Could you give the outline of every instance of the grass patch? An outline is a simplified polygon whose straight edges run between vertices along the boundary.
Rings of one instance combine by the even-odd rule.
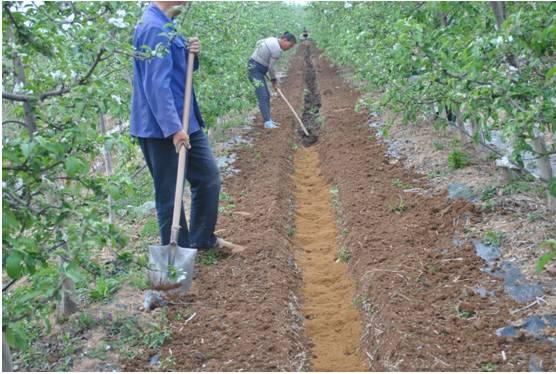
[[[394,213],[399,214],[407,210],[408,207],[401,196],[399,196],[400,201],[396,203],[393,203],[389,205],[389,210]]]
[[[158,223],[156,219],[157,218],[149,218],[146,222],[141,230],[140,235],[144,238],[148,238],[155,237],[159,235],[159,230]]]
[[[448,165],[451,169],[455,170],[464,168],[470,164],[469,156],[465,153],[461,151],[455,150],[448,155]]]
[[[221,191],[219,198],[220,204],[218,208],[218,212],[222,214],[225,213],[231,213],[236,207],[235,202],[232,196],[226,193],[222,192]]]
[[[484,243],[490,246],[500,247],[502,240],[504,236],[504,233],[492,231],[488,230],[490,231],[485,232],[483,239]]]
[[[409,189],[413,188],[413,184],[412,186],[411,184],[402,182],[401,180],[397,178],[392,181],[392,186],[397,188],[404,189]]]
[[[198,262],[201,264],[206,265],[208,266],[217,264],[219,256],[219,252],[213,249],[209,249],[211,250],[203,251],[199,251],[197,257],[198,255]]]
[[[496,186],[491,186],[487,187],[482,191],[480,199],[483,201],[487,201],[494,197],[496,194],[497,189]]]
[[[292,225],[288,225],[287,228],[287,236],[291,238],[292,237],[295,235],[296,231],[295,227]]]
[[[338,259],[340,262],[347,263],[349,262],[351,258],[351,254],[349,250],[344,246],[340,249],[338,256]]]
[[[89,296],[92,300],[97,301],[106,301],[116,292],[119,287],[118,280],[111,278],[107,279],[103,277],[99,277],[96,283],[94,288],[89,291]]]
[[[540,196],[544,196],[544,187],[540,185],[526,181],[517,181],[507,184],[503,189],[503,195],[511,195],[519,193],[534,193]]]
[[[432,142],[433,148],[436,150],[442,150],[446,147],[440,142],[435,140],[435,141]]]
[[[493,372],[497,371],[497,365],[494,363],[489,362],[482,365],[481,366],[481,371],[486,372]]]

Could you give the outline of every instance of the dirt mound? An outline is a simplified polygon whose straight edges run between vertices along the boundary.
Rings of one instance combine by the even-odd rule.
[[[321,113],[326,119],[320,138],[321,166],[330,183],[338,188],[347,234],[344,243],[352,253],[351,268],[359,284],[358,292],[368,305],[366,312],[365,350],[372,370],[528,370],[532,352],[547,369],[555,370],[553,347],[524,336],[517,338],[497,338],[495,332],[513,319],[509,311],[519,306],[503,296],[501,282],[488,276],[480,270],[484,265],[469,244],[458,245],[454,241],[456,231],[461,228],[466,220],[478,220],[478,213],[474,207],[462,201],[447,201],[446,196],[426,197],[415,188],[425,188],[422,177],[385,158],[386,146],[377,143],[365,113],[355,113],[353,109],[360,95],[346,84],[335,69],[322,57],[316,63],[320,89],[326,93],[322,99]],[[497,297],[481,297],[479,288],[494,292]]]

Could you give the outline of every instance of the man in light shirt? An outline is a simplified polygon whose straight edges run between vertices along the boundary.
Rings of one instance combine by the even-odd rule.
[[[270,96],[265,78],[266,73],[268,72],[274,88],[278,87],[275,68],[276,63],[283,51],[290,50],[296,43],[296,39],[294,35],[286,31],[280,38],[272,37],[266,38],[258,41],[254,52],[249,59],[248,65],[249,79],[254,84],[259,106],[264,123],[264,127],[268,129],[278,128],[278,124],[272,120],[270,110]]]

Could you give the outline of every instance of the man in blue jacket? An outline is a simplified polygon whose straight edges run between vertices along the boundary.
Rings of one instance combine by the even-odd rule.
[[[173,21],[169,16],[172,7],[181,2],[151,2],[145,11],[142,20],[136,27],[133,43],[137,56],[134,60],[133,70],[134,74],[131,115],[131,135],[137,138],[154,182],[157,214],[161,240],[161,245],[169,245],[177,174],[178,157],[177,150],[180,143],[188,144],[186,178],[191,186],[190,228],[188,232],[183,206],[180,219],[181,230],[178,239],[178,246],[203,249],[225,247],[228,243],[213,235],[217,219],[220,185],[220,174],[207,139],[203,130],[204,124],[194,93],[192,97],[188,135],[183,131],[182,121],[188,50],[196,54],[194,70],[199,68],[198,54],[200,50],[200,44],[198,38],[191,38],[187,41],[176,33]]]

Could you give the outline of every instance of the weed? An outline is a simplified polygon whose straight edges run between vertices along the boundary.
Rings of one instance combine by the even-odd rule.
[[[498,247],[499,247],[504,236],[504,233],[492,231],[488,230],[484,235],[483,240],[487,245]]]
[[[129,251],[122,251],[118,253],[117,254],[117,259],[118,261],[123,263],[124,264],[128,264],[132,262],[133,260],[133,252]]]
[[[471,310],[460,309],[459,305],[458,307],[457,305],[456,310],[458,318],[463,319],[471,319],[475,317],[477,315],[475,311]]]
[[[198,262],[201,264],[209,266],[211,265],[215,265],[218,261],[218,252],[212,249],[211,250],[200,252],[198,255]]]
[[[295,235],[296,231],[295,227],[291,225],[288,225],[287,228],[287,236],[291,238],[292,237]]]
[[[362,294],[358,296],[353,300],[353,305],[358,308],[362,308],[367,301],[367,295]]]
[[[493,200],[489,200],[484,204],[483,208],[485,212],[492,212],[496,206],[497,205],[495,201]]]
[[[147,258],[145,254],[141,254],[137,256],[137,259],[136,262],[138,266],[143,268],[147,266],[148,264]]]
[[[445,148],[443,144],[440,142],[435,140],[435,141],[432,142],[433,148],[436,150],[443,150]]]
[[[99,277],[97,281],[95,286],[96,287],[89,291],[89,295],[92,300],[99,301],[105,301],[110,298],[110,297],[119,287],[117,280],[113,279],[114,278],[107,279],[103,277]]]
[[[396,179],[392,181],[392,186],[397,188],[404,189],[409,189],[413,188],[413,184],[412,186],[411,184],[402,182],[399,178]]]
[[[349,234],[349,230],[347,228],[343,228],[341,231],[341,235],[345,237],[346,236]]]
[[[173,368],[175,367],[175,359],[173,355],[170,355],[165,357],[160,360],[160,367],[161,371],[165,371],[165,372],[169,371]]]
[[[95,323],[95,319],[94,318],[91,314],[84,312],[80,313],[78,317],[75,321],[76,327],[79,331],[84,331],[88,330],[92,327],[93,327]]]
[[[453,138],[450,142],[451,147],[454,148],[459,148],[461,144],[460,140],[457,138]]]
[[[481,197],[480,197],[482,201],[486,201],[490,199],[496,195],[496,190],[497,192],[496,186],[489,186],[484,189],[481,194]]]
[[[427,272],[431,274],[435,274],[439,272],[440,270],[440,266],[438,264],[432,263],[434,264],[429,264],[427,267]]]
[[[400,201],[397,203],[393,203],[389,205],[389,208],[391,212],[398,214],[400,214],[406,210],[407,210],[407,206],[403,200],[404,199],[400,196],[399,195]]]
[[[549,250],[538,259],[536,266],[536,272],[539,273],[543,270],[544,266],[556,258],[556,240],[552,239],[548,239],[550,240],[546,240],[540,245],[549,249]]]
[[[156,350],[160,349],[167,339],[171,337],[171,333],[169,329],[160,325],[155,325],[155,327],[149,332],[143,335],[142,342],[146,348]]]
[[[469,157],[466,153],[456,150],[454,150],[449,154],[448,159],[448,164],[450,168],[454,170],[463,168],[469,165],[470,161],[469,162]]]
[[[221,192],[219,195],[219,200],[222,201],[229,202],[233,202],[233,198],[228,194],[224,192]]]
[[[149,218],[141,230],[140,235],[144,238],[153,237],[158,236],[159,232],[158,221],[154,218]]]
[[[448,174],[446,171],[440,170],[431,170],[433,171],[429,171],[427,174],[428,179],[432,179],[445,176]]]
[[[260,161],[262,157],[261,153],[259,152],[257,152],[254,156],[254,160],[256,161]]]
[[[351,254],[349,250],[344,246],[340,249],[338,256],[338,260],[344,263],[348,263],[349,262],[351,258]]]
[[[517,181],[507,184],[503,189],[503,195],[511,195],[519,193],[527,193],[531,192],[535,193],[541,197],[544,193],[544,189],[543,187],[530,182],[524,181]]]
[[[372,142],[376,141],[376,137],[374,135],[370,135],[369,137],[368,135],[368,140],[370,141],[374,141]]]
[[[527,218],[528,222],[532,223],[535,222],[543,217],[541,213],[537,211],[535,211],[527,214]]]
[[[64,358],[65,357],[72,355],[77,349],[76,345],[71,336],[70,332],[65,332],[62,336],[62,347],[61,354]]]
[[[489,362],[484,364],[481,367],[481,371],[488,372],[492,372],[497,371],[497,365],[494,363]]]
[[[102,344],[100,347],[97,347],[87,352],[87,356],[91,358],[96,359],[103,360],[103,361],[107,359],[107,353],[105,348],[104,348]]]
[[[149,285],[148,278],[145,272],[143,271],[133,271],[128,274],[129,285],[130,284],[137,289],[144,290],[149,289]]]
[[[233,198],[229,195],[223,192],[222,191],[219,198],[220,202],[222,202],[226,203],[226,205],[222,205],[218,207],[218,212],[222,214],[224,213],[228,213],[232,212],[235,208],[236,206]]]

